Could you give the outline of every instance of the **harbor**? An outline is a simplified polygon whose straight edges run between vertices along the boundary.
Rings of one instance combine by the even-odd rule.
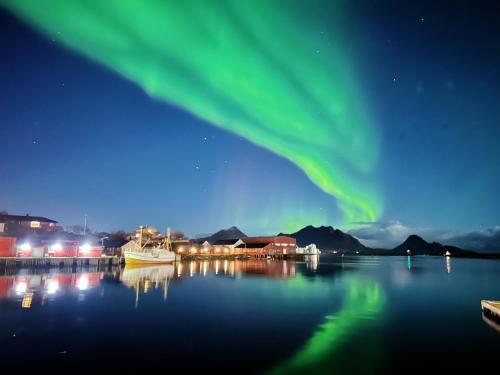
[[[10,268],[15,267],[49,267],[112,266],[124,264],[138,265],[147,264],[169,264],[182,261],[217,259],[240,260],[250,259],[283,260],[303,260],[306,255],[315,255],[321,253],[314,243],[303,247],[298,246],[295,238],[287,235],[261,236],[248,236],[234,227],[219,231],[207,237],[188,237],[178,231],[172,231],[168,227],[163,234],[154,227],[149,225],[139,226],[134,232],[102,233],[91,233],[87,228],[86,217],[82,232],[75,232],[74,228],[63,229],[56,220],[40,216],[1,214],[0,219],[0,267]]]
[[[90,266],[105,267],[118,266],[120,263],[120,259],[116,256],[102,256],[100,257],[43,257],[45,258],[37,257],[0,257],[0,268],[11,268],[16,267],[21,268],[44,267],[50,268],[55,267],[83,267]]]

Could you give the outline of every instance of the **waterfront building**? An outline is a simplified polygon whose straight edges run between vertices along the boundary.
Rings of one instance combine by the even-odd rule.
[[[241,239],[245,245],[243,252],[245,254],[257,256],[275,256],[296,255],[296,239],[288,236],[269,236],[267,237],[245,237]]]
[[[267,237],[244,237],[237,239],[230,239],[220,240],[210,243],[206,240],[202,243],[194,241],[186,241],[177,244],[172,248],[177,254],[186,255],[240,255],[263,256],[283,256],[296,254],[296,239],[286,236],[269,236]]]
[[[9,234],[15,236],[21,236],[29,233],[50,232],[54,232],[60,229],[57,225],[57,221],[40,216],[20,215],[1,214],[0,217],[0,234]]]
[[[178,254],[184,252],[185,254],[185,250],[188,249],[189,249],[191,242],[189,239],[178,239],[176,240],[172,240],[171,243],[172,251],[176,252]],[[180,253],[179,251],[180,249]]]
[[[15,256],[16,248],[16,238],[14,237],[0,237],[0,257],[10,257]]]
[[[33,241],[25,240],[18,243],[16,247],[16,253],[10,256],[39,258],[48,257],[100,257],[103,252],[103,246],[94,246],[88,243],[82,243],[78,240],[60,239],[53,239],[47,240],[42,240]]]
[[[163,237],[159,231],[154,227],[145,225],[147,226],[141,226],[136,229],[134,238],[138,242],[141,247],[145,246],[150,247],[154,247],[160,245],[163,241]]]
[[[304,247],[297,247],[297,254],[312,255],[317,255],[321,253],[321,251],[317,248],[315,244],[310,244]]]

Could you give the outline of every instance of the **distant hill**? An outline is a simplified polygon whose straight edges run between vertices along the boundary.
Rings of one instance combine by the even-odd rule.
[[[426,241],[422,238],[416,235],[410,235],[402,244],[394,248],[390,253],[394,255],[405,255],[408,249],[410,250],[412,255],[428,255],[443,256],[448,250],[452,255],[465,256],[474,256],[478,254],[476,252],[461,249],[455,246],[443,245],[439,243],[435,242],[430,243]]]
[[[195,239],[196,242],[201,243],[207,241],[212,244],[213,243],[217,241],[223,240],[234,239],[238,239],[243,237],[247,237],[246,235],[235,226],[225,229],[223,229],[209,236]]]
[[[316,227],[309,225],[294,233],[288,234],[279,234],[294,237],[297,241],[297,245],[302,247],[314,243],[322,251],[334,250],[343,251],[356,251],[365,252],[369,249],[359,242],[359,240],[352,236],[330,226],[326,226]]]

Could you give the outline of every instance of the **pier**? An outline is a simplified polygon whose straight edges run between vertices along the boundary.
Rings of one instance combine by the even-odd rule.
[[[94,266],[100,267],[101,266],[112,266],[119,265],[119,258],[115,256],[103,256],[99,257],[0,257],[0,268],[29,267],[71,267]]]
[[[231,254],[227,255],[221,254],[181,254],[181,260],[202,260],[217,259],[238,260],[261,259],[284,260],[304,260],[305,256],[304,254],[264,254],[242,253],[235,254]]]
[[[489,316],[498,320],[500,320],[500,301],[482,300],[481,301],[481,310],[482,308],[484,314]]]

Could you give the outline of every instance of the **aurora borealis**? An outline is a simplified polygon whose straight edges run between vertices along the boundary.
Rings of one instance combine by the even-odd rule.
[[[497,166],[500,160],[498,110],[500,80],[498,73],[500,27],[494,17],[499,5],[490,1],[473,4],[467,1],[411,2],[402,7],[396,2],[306,1],[213,1],[207,2],[189,1],[66,1],[0,0],[0,47],[2,76],[0,94],[0,138],[9,140],[0,149],[1,173],[9,183],[0,184],[0,211],[47,215],[66,225],[81,224],[86,213],[91,227],[106,231],[129,230],[147,223],[163,229],[167,224],[191,235],[203,235],[235,225],[249,235],[291,233],[307,225],[332,225],[359,237],[365,245],[390,247],[402,242],[404,235],[415,233],[439,242],[471,232],[496,233],[499,224],[497,190],[500,180]]]
[[[56,1],[47,2],[33,1],[1,1],[5,6],[37,28],[42,30],[71,48],[107,66],[140,86],[151,96],[171,103],[214,125],[235,133],[291,161],[301,169],[318,188],[334,197],[344,216],[343,222],[348,224],[355,221],[375,221],[382,212],[381,199],[375,188],[373,177],[377,163],[379,147],[376,129],[344,47],[332,37],[327,43],[317,38],[321,31],[303,27],[307,17],[299,17],[307,11],[303,2],[288,3],[263,1],[253,2],[230,1],[212,2],[201,10],[198,1]]]

